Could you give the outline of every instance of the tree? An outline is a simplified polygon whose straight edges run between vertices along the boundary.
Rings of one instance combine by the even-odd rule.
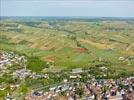
[[[84,90],[82,86],[81,86],[77,88],[76,89],[75,94],[79,95],[80,97],[81,98],[84,93]]]

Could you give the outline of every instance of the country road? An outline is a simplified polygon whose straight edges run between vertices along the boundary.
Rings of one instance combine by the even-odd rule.
[[[126,48],[126,52],[127,51],[133,47],[134,47],[134,43],[131,44]]]

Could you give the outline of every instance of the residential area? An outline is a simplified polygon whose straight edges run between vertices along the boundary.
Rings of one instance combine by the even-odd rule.
[[[66,82],[62,84],[60,84],[55,87],[53,87],[49,88],[49,91],[45,91],[41,90],[35,91],[34,90],[29,93],[26,98],[28,100],[133,100],[134,98],[134,77],[131,77],[127,78],[122,78],[115,80],[110,79],[104,80],[98,80],[92,79],[89,81],[85,83],[75,82],[70,83]]]
[[[58,73],[53,76],[58,78],[59,82],[58,81],[54,84],[50,84],[38,86],[36,88],[30,89],[23,94],[23,99],[28,100],[133,100],[134,98],[134,76],[122,78],[112,79],[106,79],[104,78],[96,79],[95,75],[91,74],[92,70],[90,69],[75,68],[65,73]],[[7,92],[6,96],[4,98],[7,100],[17,100],[18,96],[22,93],[16,93],[17,89],[19,89],[22,85],[26,83],[27,79],[40,80],[50,80],[52,79],[52,75],[48,73],[37,73],[31,70],[27,69],[27,60],[25,56],[21,56],[13,52],[9,52],[1,51],[1,59],[0,63],[1,73],[0,72],[1,77],[6,75],[7,74],[11,75],[11,80],[15,80],[9,84],[10,83],[5,83],[1,81],[0,86],[0,91],[6,90],[8,86],[10,88],[9,90],[14,92]],[[102,66],[97,69],[101,72],[102,77],[107,77],[107,73],[109,70],[106,66]],[[15,64],[20,64],[15,67],[20,66],[16,69],[9,69]],[[122,57],[119,58],[120,62],[126,59]],[[125,58],[133,60],[133,56]]]

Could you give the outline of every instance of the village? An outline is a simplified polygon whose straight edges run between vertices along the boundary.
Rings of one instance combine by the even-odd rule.
[[[68,72],[67,73],[67,78],[66,76],[65,78],[63,73],[58,73],[53,76],[60,78],[58,79],[62,81],[55,84],[46,85],[32,89],[29,91],[24,95],[25,99],[26,100],[133,100],[134,98],[134,76],[124,78],[112,79],[103,79],[103,77],[107,77],[109,69],[107,66],[98,67],[97,71],[101,72],[102,79],[96,79],[96,77],[92,74],[92,70],[90,69],[75,68]],[[14,80],[19,79],[21,83],[7,84],[5,85],[4,81],[0,83],[0,91],[4,91],[5,90],[8,85],[12,91],[13,90],[21,87],[22,84],[25,79],[46,79],[48,80],[52,78],[50,74],[48,73],[39,73],[41,74],[32,71],[32,70],[27,69],[27,60],[25,56],[16,54],[13,52],[9,52],[1,51],[0,66],[0,75],[1,77],[7,74],[11,75],[12,79]],[[17,100],[13,93],[8,93],[5,97],[6,100]],[[133,56],[129,56],[131,57],[119,57],[119,61],[125,61],[133,60]],[[17,67],[17,68],[12,70],[9,68],[16,63]]]
[[[110,79],[108,80],[97,80],[93,79],[88,82],[84,83],[77,82],[67,83],[60,84],[54,87],[49,88],[49,90],[48,92],[44,91],[32,91],[27,95],[26,100],[133,100],[134,98],[134,77],[129,77],[131,78],[123,78],[115,80]]]
[[[89,81],[88,78],[86,82],[82,82],[81,79],[83,78],[81,74],[85,72],[82,68],[75,68],[77,69],[72,69],[72,71],[70,73],[69,79],[64,79],[62,83],[47,86],[41,87],[43,88],[38,88],[34,90],[33,90],[29,93],[28,94],[25,99],[28,100],[133,100],[134,98],[134,77],[125,78],[115,79],[117,80],[111,79],[96,79],[92,76],[88,75],[88,76],[90,79]],[[107,70],[107,69],[108,68],[104,67],[99,68],[104,71]],[[44,91],[46,87],[47,89],[48,87],[48,91]]]
[[[19,68],[23,68],[27,65],[25,65],[27,61],[25,58],[25,56],[19,56],[19,55],[12,52],[9,53],[4,51],[0,51],[0,76],[4,76],[2,75],[6,73],[10,73],[10,72],[9,68],[13,66],[14,65],[15,65]]]

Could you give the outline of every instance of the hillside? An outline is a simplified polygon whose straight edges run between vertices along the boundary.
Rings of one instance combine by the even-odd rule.
[[[87,67],[99,65],[104,65],[116,70],[120,72],[121,71],[126,70],[132,72],[134,72],[134,64],[133,59],[130,61],[127,60],[123,61],[119,61],[120,56],[121,57],[128,58],[132,56],[133,58],[134,54],[134,20],[132,19],[62,19],[64,18],[58,19],[54,18],[50,19],[40,19],[36,18],[32,20],[24,19],[23,18],[13,19],[8,18],[6,19],[2,19],[0,22],[0,34],[1,32],[0,45],[1,49],[15,51],[26,55],[30,57],[33,56],[37,57],[42,60],[45,61],[54,63],[54,68],[52,69],[70,69],[76,67]],[[48,71],[50,70],[49,68]]]

